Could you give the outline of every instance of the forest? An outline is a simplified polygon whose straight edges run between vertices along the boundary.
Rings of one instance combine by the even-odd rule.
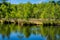
[[[18,18],[23,19],[34,18],[38,19],[42,18],[47,19],[45,18],[50,19],[60,19],[60,1],[54,2],[56,1],[50,1],[48,2],[35,4],[29,3],[31,2],[17,4],[12,4],[8,2],[6,2],[0,3],[0,19],[3,18],[7,18],[5,19],[12,18]]]

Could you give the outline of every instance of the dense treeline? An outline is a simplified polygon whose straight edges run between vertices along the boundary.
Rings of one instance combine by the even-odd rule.
[[[59,19],[60,17],[60,1],[54,2],[56,1],[52,1],[52,2],[43,3],[37,4],[31,4],[30,2],[23,4],[25,3],[16,4],[12,4],[7,2],[5,3],[0,3],[0,18],[19,18],[23,19],[34,18],[42,18],[55,19]]]

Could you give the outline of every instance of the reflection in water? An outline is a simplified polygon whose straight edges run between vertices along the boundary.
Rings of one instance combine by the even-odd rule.
[[[8,25],[4,24],[0,24],[0,40],[60,40],[60,27],[56,26],[47,26],[49,27],[41,26],[31,26],[33,27],[28,26],[24,26],[24,27],[13,24],[6,24]]]

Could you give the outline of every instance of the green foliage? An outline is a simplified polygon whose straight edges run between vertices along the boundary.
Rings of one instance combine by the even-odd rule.
[[[24,4],[20,3],[22,4],[16,4],[4,3],[5,4],[1,3],[0,4],[0,18],[8,18],[6,19],[11,18],[19,18],[23,19],[34,18],[41,18],[54,19],[58,19],[56,18],[60,19],[60,7],[59,3],[60,1],[56,2],[52,1],[53,2],[44,3],[36,4],[32,4],[29,2]]]

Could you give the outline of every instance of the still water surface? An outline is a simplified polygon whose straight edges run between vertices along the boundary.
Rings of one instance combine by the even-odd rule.
[[[0,40],[60,40],[60,27],[58,26],[40,26],[42,25],[38,26],[21,26],[13,24],[0,24]]]

